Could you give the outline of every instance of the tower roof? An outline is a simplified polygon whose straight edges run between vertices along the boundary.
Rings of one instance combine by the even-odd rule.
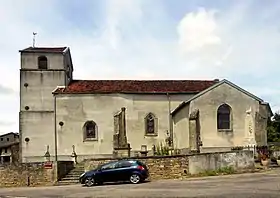
[[[27,52],[35,53],[33,52],[38,53],[64,53],[66,51],[67,47],[28,47],[28,48],[18,51],[21,52],[26,52],[29,53]]]

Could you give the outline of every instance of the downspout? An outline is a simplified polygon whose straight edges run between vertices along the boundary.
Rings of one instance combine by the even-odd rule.
[[[56,117],[56,94],[54,94],[54,141],[55,139],[54,146],[55,160],[56,164],[58,160],[57,153],[57,132]]]
[[[165,93],[167,94],[168,104],[168,108],[169,114],[168,112],[169,116],[169,127],[171,142],[171,146],[174,150],[174,143],[173,139],[174,141],[173,130],[172,116],[171,113],[171,106],[170,95],[169,93]]]

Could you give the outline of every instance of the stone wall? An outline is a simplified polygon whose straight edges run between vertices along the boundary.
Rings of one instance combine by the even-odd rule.
[[[45,169],[43,163],[29,163],[27,164],[9,165],[5,165],[0,167],[0,187],[23,186],[33,186],[52,185],[55,183],[56,177],[55,170],[55,166],[51,169]]]
[[[252,151],[232,151],[230,152],[204,153],[187,155],[167,156],[151,156],[145,157],[129,158],[132,159],[136,159],[145,163],[149,169],[150,175],[152,180],[163,179],[178,179],[190,176],[190,175],[204,172],[210,170],[217,170],[221,168],[230,167],[236,170],[248,169],[254,168],[254,160]],[[119,159],[108,158],[106,159],[93,159],[85,161],[85,171],[90,170],[96,168],[99,164],[103,164],[112,161],[118,160]]]
[[[188,170],[188,157],[184,155],[185,156],[155,156],[149,157],[129,158],[132,159],[137,159],[147,165],[150,173],[150,177],[153,179],[178,179],[187,176]],[[112,159],[97,159],[87,160],[85,163],[85,170],[90,170],[96,168],[99,164],[103,164],[111,161],[118,160],[116,159],[110,158]]]
[[[209,153],[205,153],[193,155],[189,156],[189,173],[192,174],[197,174],[203,172],[203,171],[216,170],[227,167],[231,167],[236,170],[245,169],[249,169],[254,168],[254,156],[252,151],[236,151],[232,152],[225,152]]]

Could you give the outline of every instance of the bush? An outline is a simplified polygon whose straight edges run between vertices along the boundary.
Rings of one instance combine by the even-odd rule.
[[[155,153],[155,155],[162,156],[166,155],[170,155],[169,151],[169,147],[165,145],[164,146],[161,142],[160,144],[156,146]]]

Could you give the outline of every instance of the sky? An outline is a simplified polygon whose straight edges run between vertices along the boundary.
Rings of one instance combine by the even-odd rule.
[[[276,0],[230,0],[226,1],[222,0],[173,0],[85,0],[81,1],[71,0],[50,0],[46,3],[36,0],[0,0],[0,7],[0,111],[0,134],[18,130],[20,55],[18,51],[32,45],[32,32],[37,32],[36,41],[36,47],[70,46],[74,67],[74,79],[203,79],[207,80],[225,78],[270,103],[274,112],[280,110],[280,83],[278,79],[280,72],[280,53],[280,1]]]

